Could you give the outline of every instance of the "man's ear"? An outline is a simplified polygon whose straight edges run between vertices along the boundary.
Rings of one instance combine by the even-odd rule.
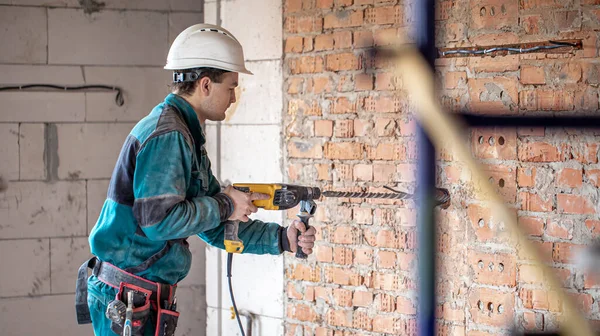
[[[197,88],[203,96],[207,96],[211,93],[212,87],[212,82],[209,77],[204,77],[198,81],[198,85]]]

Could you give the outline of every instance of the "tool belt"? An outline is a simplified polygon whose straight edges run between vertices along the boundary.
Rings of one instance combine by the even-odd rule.
[[[121,319],[119,307],[123,307],[123,303],[127,304],[127,293],[133,291],[133,304],[132,335],[143,335],[145,327],[148,322],[156,322],[156,336],[173,336],[179,315],[176,309],[174,299],[177,286],[153,282],[127,272],[107,262],[100,261],[96,256],[81,265],[79,269],[76,287],[76,311],[78,324],[92,323],[87,300],[87,287],[88,269],[92,269],[92,274],[104,283],[119,290],[114,300],[108,303],[107,316],[112,321],[111,328],[117,334],[122,334],[124,322],[124,311]]]

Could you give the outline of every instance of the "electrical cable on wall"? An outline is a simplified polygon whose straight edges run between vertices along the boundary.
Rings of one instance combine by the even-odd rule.
[[[124,105],[124,101],[121,87],[102,85],[93,85],[71,86],[61,86],[50,84],[26,84],[28,85],[8,86],[0,86],[0,91],[13,91],[17,90],[20,91],[29,89],[34,88],[48,88],[66,91],[77,90],[95,89],[113,91],[117,91],[115,102],[118,107]]]
[[[541,45],[527,48],[505,47],[495,47],[484,49],[475,50],[471,49],[459,49],[443,51],[439,51],[442,57],[454,54],[473,55],[485,55],[489,54],[503,51],[507,51],[510,53],[527,53],[547,49],[553,49],[565,47],[571,47],[576,48],[580,46],[576,43],[559,41],[548,41],[549,45]]]

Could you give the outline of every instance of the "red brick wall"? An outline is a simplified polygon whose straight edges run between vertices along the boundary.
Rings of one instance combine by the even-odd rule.
[[[286,159],[290,182],[341,190],[379,190],[386,184],[409,190],[414,189],[416,151],[413,122],[403,86],[411,84],[393,76],[389,62],[374,57],[369,50],[386,36],[406,33],[410,18],[407,8],[396,0],[284,0],[285,80],[287,114],[285,119]],[[440,59],[436,62],[442,102],[447,107],[510,114],[568,114],[599,109],[600,64],[597,41],[600,24],[600,1],[519,0],[440,1],[436,17],[438,47],[450,47],[544,41],[554,39],[583,39],[584,49],[566,54],[540,53],[508,56]],[[286,328],[287,335],[346,335],[415,334],[416,278],[416,229],[414,204],[400,202],[327,199],[321,202],[314,222],[318,230],[317,252],[306,261],[286,258],[287,299]],[[588,131],[514,128],[465,130],[474,156],[480,160],[498,190],[518,216],[521,223],[590,320],[600,319],[598,284],[575,267],[571,258],[573,250],[600,234],[598,145],[600,132]],[[454,199],[449,209],[438,212],[439,231],[438,328],[439,335],[494,335],[508,332],[511,325],[538,330],[556,328],[561,318],[562,305],[547,294],[530,260],[515,248],[483,202],[476,200],[469,173],[445,151],[439,154],[439,185],[449,188]]]

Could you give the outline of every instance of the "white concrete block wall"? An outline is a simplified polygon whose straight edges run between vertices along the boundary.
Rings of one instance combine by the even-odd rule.
[[[227,0],[205,2],[205,22],[220,24],[237,37],[243,46],[248,69],[254,72],[253,76],[241,74],[238,95],[239,102],[229,110],[227,120],[219,124],[210,122],[207,126],[207,142],[216,144],[208,147],[209,155],[218,169],[221,181],[240,182],[283,182],[281,125],[282,119],[282,0]],[[254,314],[252,335],[283,335],[284,299],[284,265],[282,256],[236,255],[233,260],[232,281],[237,305],[240,310]],[[207,335],[241,335],[236,321],[231,319],[230,311],[231,303],[229,296],[226,273],[226,252],[208,247],[206,261],[208,314]],[[280,223],[284,220],[284,212],[260,211],[254,218]],[[220,155],[211,154],[211,150],[218,151]],[[242,322],[246,327],[246,319]]]
[[[109,180],[123,141],[133,125],[166,96],[171,73],[162,69],[171,42],[180,31],[192,24],[203,22],[203,0],[103,0],[104,6],[82,8],[79,0],[0,0],[0,44],[5,46],[0,53],[0,86],[21,85],[39,83],[74,86],[86,84],[98,84],[122,87],[125,104],[119,107],[115,103],[115,92],[56,91],[41,89],[26,92],[0,91],[0,175],[8,184],[8,188],[0,193],[0,321],[1,335],[92,335],[91,326],[77,326],[74,308],[74,287],[77,269],[90,255],[87,237],[96,220],[105,199]],[[205,243],[193,236],[190,241],[194,262],[189,276],[180,284],[178,295],[182,313],[177,335],[204,335],[206,330],[206,306]]]

